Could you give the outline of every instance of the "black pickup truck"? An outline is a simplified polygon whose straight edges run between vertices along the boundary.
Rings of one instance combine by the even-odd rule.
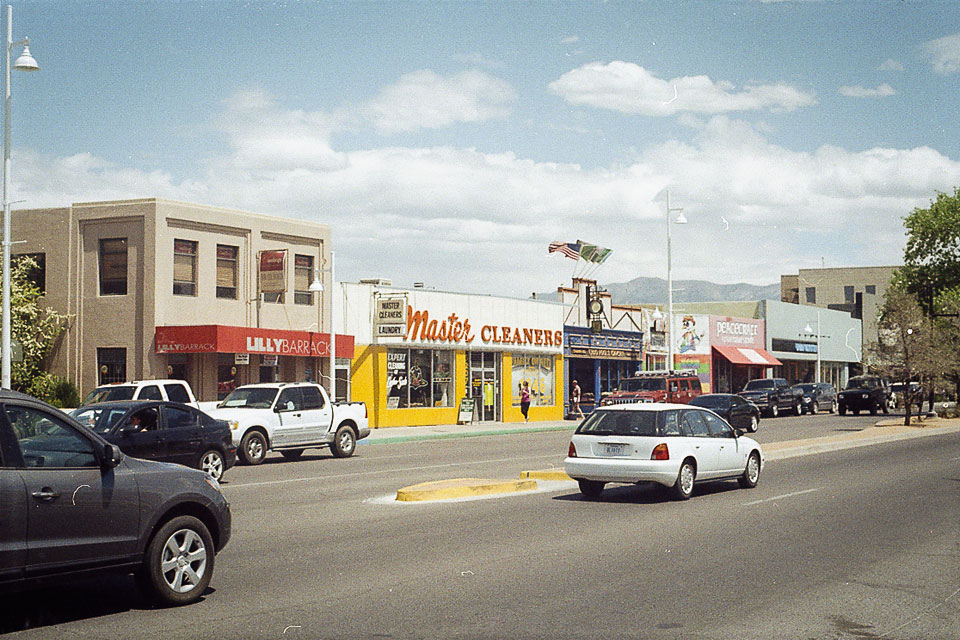
[[[754,403],[764,413],[772,417],[777,417],[782,410],[792,411],[796,415],[801,415],[803,408],[803,392],[793,387],[783,378],[752,379],[747,382],[743,389],[738,395]]]

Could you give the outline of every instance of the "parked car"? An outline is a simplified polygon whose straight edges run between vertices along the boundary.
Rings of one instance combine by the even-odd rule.
[[[716,393],[718,394],[705,394],[691,400],[690,405],[707,408],[723,418],[734,428],[742,428],[749,432],[757,432],[760,419],[760,409],[751,402],[734,394]]]
[[[75,420],[90,428],[106,440],[120,447],[125,454],[133,457],[166,462],[172,462],[199,469],[220,481],[224,472],[236,464],[237,455],[230,426],[226,421],[216,419],[192,407],[180,403],[159,401],[114,401],[88,405],[74,410],[70,414]]]
[[[685,404],[702,393],[700,380],[695,373],[680,371],[670,372],[664,371],[643,372],[636,377],[624,379],[619,384],[617,390],[604,397],[601,401],[601,406],[643,402],[663,402]]]
[[[793,386],[802,392],[803,410],[806,413],[815,414],[821,411],[825,410],[831,413],[836,412],[838,403],[836,390],[832,384],[828,383],[801,383]]]
[[[906,392],[907,388],[904,383],[895,383],[890,385],[891,397],[890,404],[891,408],[901,409],[905,409],[907,400]],[[911,399],[911,405],[916,405],[918,412],[922,411],[922,406],[925,399],[925,389],[917,382],[911,382],[909,385],[909,391]]]
[[[874,375],[855,376],[849,379],[845,389],[838,394],[838,410],[840,415],[845,415],[847,411],[851,411],[854,415],[858,415],[861,410],[866,410],[875,416],[880,410],[885,414],[889,413],[889,406],[892,395],[890,388],[886,380]]]
[[[189,384],[185,380],[169,379],[155,379],[102,385],[96,388],[84,398],[80,406],[109,401],[130,400],[160,400],[177,402],[200,408],[199,404]]]
[[[788,410],[799,416],[803,411],[802,394],[799,390],[794,388],[784,378],[768,378],[764,379],[756,379],[748,381],[739,395],[758,406],[762,412],[773,417],[777,417],[781,411]]]
[[[202,472],[177,465],[147,461],[124,455],[118,447],[50,405],[20,393],[0,389],[0,495],[3,501],[3,524],[0,529],[0,584],[18,589],[41,581],[86,570],[134,573],[141,588],[160,603],[185,605],[200,598],[212,579],[216,554],[224,548],[231,535],[231,511],[217,481]]]
[[[366,407],[363,402],[330,402],[325,389],[316,383],[263,383],[240,386],[233,391],[213,410],[208,411],[211,416],[228,421],[231,426],[234,444],[238,447],[238,455],[243,462],[254,465],[262,463],[268,451],[277,450],[288,460],[298,459],[306,448],[328,447],[335,457],[348,457],[354,454],[357,441],[368,436],[370,432]]]
[[[683,500],[691,496],[696,482],[737,479],[742,488],[756,487],[763,464],[762,452],[759,444],[731,426],[712,411],[687,405],[650,403],[614,406],[596,410],[582,422],[572,437],[564,464],[566,473],[578,481],[580,492],[590,499],[598,498],[607,482],[628,483],[652,482],[669,488],[675,498]]]

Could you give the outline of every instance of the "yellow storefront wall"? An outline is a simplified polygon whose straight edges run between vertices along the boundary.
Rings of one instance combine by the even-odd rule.
[[[387,409],[387,347],[374,345],[356,345],[352,362],[351,389],[352,400],[366,402],[370,428],[456,424],[460,400],[466,396],[467,356],[466,351],[456,351],[454,361],[454,379],[455,395],[453,406],[440,408],[424,407],[396,409]],[[555,354],[554,359],[554,404],[545,406],[530,406],[529,421],[562,420],[564,406],[562,376],[563,368],[563,354]],[[502,400],[501,414],[504,422],[522,422],[523,418],[520,407],[512,405],[511,383],[512,357],[510,353],[502,353],[502,362],[501,396]]]

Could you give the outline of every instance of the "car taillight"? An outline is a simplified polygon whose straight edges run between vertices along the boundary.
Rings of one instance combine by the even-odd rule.
[[[577,457],[577,453],[573,442],[571,440],[571,442],[568,449],[568,457]]]
[[[652,451],[651,460],[669,460],[669,452],[668,447],[666,443],[661,443],[656,446]]]

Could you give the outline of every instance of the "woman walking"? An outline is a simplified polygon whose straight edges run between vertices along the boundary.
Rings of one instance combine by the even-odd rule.
[[[528,381],[524,381],[522,385],[520,396],[520,407],[524,418],[524,422],[528,422],[528,412],[530,404],[530,390]]]

